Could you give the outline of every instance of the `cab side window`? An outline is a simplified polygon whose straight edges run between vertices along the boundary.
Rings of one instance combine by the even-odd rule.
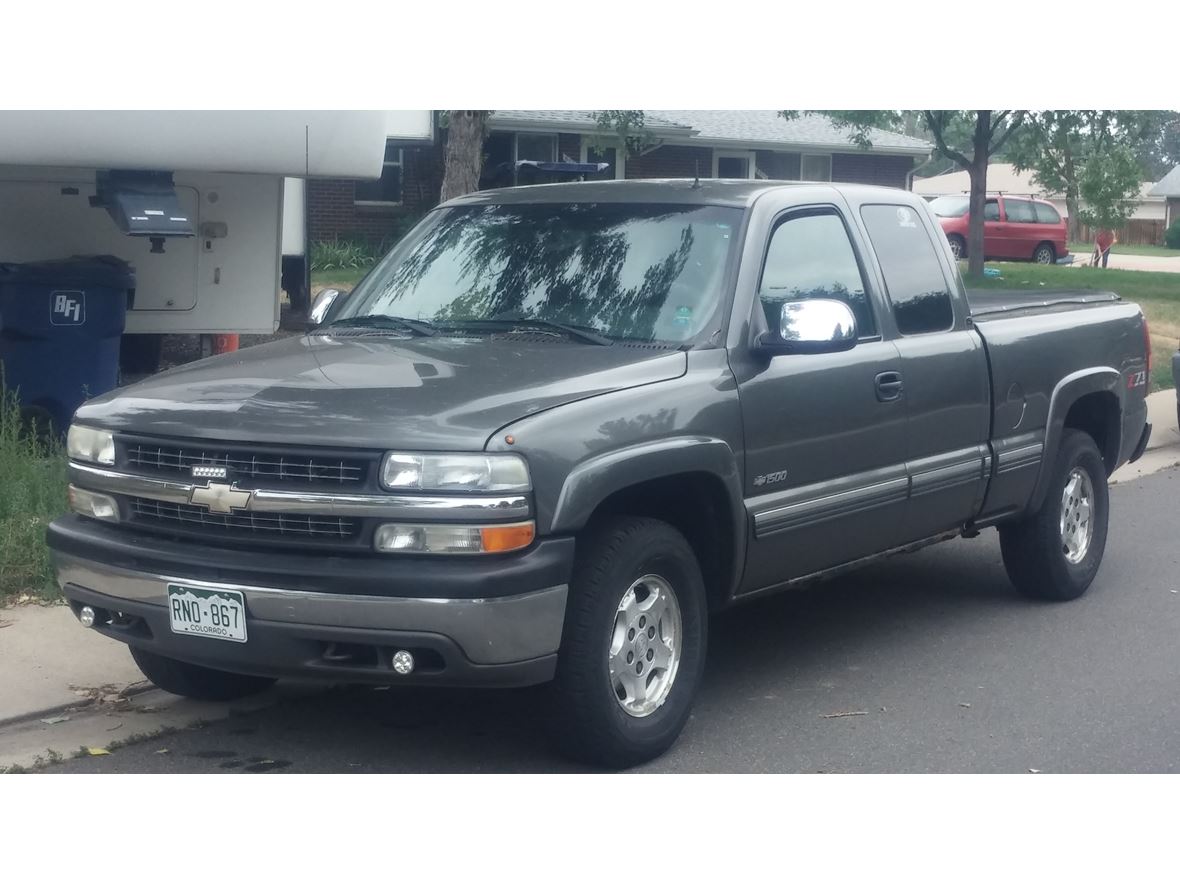
[[[915,211],[909,207],[898,205],[864,205],[860,212],[884,277],[887,295],[891,303],[899,332],[904,336],[949,330],[954,324],[954,313],[947,281],[930,235]]]
[[[769,327],[777,330],[783,302],[813,298],[835,299],[846,303],[854,313],[859,337],[875,336],[877,328],[860,268],[844,223],[835,212],[827,211],[789,217],[779,223],[772,234],[759,287],[759,295]]]
[[[1000,217],[998,202],[994,199],[990,199],[985,201],[984,212],[984,221],[999,221]]]

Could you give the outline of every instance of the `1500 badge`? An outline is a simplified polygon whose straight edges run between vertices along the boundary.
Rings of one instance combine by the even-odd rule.
[[[788,475],[788,471],[784,470],[780,470],[766,474],[756,476],[753,481],[754,487],[760,487],[769,484],[777,483],[785,480]]]

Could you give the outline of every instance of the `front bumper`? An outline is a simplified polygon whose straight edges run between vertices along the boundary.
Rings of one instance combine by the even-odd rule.
[[[166,656],[231,672],[349,682],[466,685],[528,685],[552,679],[563,626],[573,539],[550,539],[524,554],[487,560],[391,562],[387,557],[326,557],[215,549],[139,536],[72,515],[51,523],[48,538],[62,590],[76,612],[84,604],[101,610],[99,633]],[[168,583],[211,584],[240,591],[245,599],[249,641],[238,643],[172,633],[165,601]],[[391,668],[390,657],[399,649],[411,650],[419,664],[410,676],[400,676]]]

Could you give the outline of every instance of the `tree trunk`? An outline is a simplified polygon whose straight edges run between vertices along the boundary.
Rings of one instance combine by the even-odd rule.
[[[451,110],[449,115],[440,203],[478,190],[483,160],[483,148],[489,111],[475,110]]]
[[[986,184],[991,134],[990,130],[991,118],[991,110],[977,111],[976,127],[973,139],[973,150],[972,163],[968,170],[971,188],[969,205],[968,254],[968,276],[973,277],[982,277],[985,257],[984,238],[984,209],[986,198]]]
[[[1064,178],[1066,183],[1067,235],[1069,242],[1080,242],[1081,221],[1079,217],[1080,197],[1073,156],[1068,143],[1068,133],[1063,150],[1063,158]]]
[[[1079,217],[1080,198],[1077,185],[1072,183],[1067,187],[1066,198],[1068,240],[1072,243],[1081,242],[1081,221]]]

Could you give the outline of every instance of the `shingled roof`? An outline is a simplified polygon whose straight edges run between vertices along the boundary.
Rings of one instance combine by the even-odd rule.
[[[793,120],[785,120],[774,110],[645,110],[645,128],[654,135],[724,147],[741,147],[746,149],[844,151],[855,150],[848,137],[848,130],[837,126],[828,116],[818,113],[802,113]],[[598,128],[594,110],[498,110],[493,113],[492,125],[497,128],[521,127],[554,131],[582,131]],[[869,133],[873,152],[927,156],[934,146],[924,140],[873,128]]]

